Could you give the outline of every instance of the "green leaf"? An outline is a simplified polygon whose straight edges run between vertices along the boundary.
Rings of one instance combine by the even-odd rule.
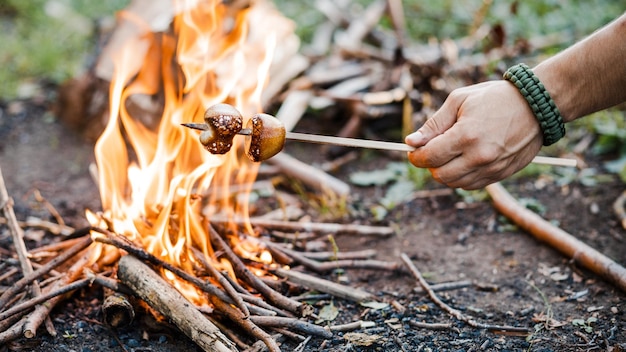
[[[318,315],[319,319],[318,321],[332,321],[338,316],[339,312],[332,302],[321,308]]]
[[[411,199],[412,195],[415,190],[415,184],[410,181],[399,181],[389,187],[384,197],[380,201],[381,205],[383,205],[386,209],[391,210],[397,205]]]

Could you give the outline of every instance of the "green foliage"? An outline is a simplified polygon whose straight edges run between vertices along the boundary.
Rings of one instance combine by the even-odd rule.
[[[44,79],[55,82],[59,82],[77,74],[86,64],[86,57],[94,48],[92,38],[95,20],[112,15],[115,10],[124,6],[129,0],[91,1],[87,2],[79,0],[5,0],[0,3],[0,39],[3,49],[0,53],[0,63],[4,69],[0,71],[0,98],[9,99],[20,96],[20,84],[30,80]]]
[[[430,178],[430,173],[425,169],[418,169],[406,162],[390,162],[382,169],[356,172],[350,175],[350,181],[357,186],[385,186],[385,193],[376,205],[372,206],[370,210],[376,220],[380,220],[384,219],[390,210],[403,203],[412,199],[415,191],[423,188],[425,184]]]
[[[572,320],[572,325],[580,327],[583,330],[587,333],[592,333],[593,331],[593,325],[597,322],[597,318],[593,317],[589,317],[587,320],[581,319],[580,318]]]

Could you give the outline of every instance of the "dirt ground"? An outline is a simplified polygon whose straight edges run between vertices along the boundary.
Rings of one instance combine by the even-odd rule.
[[[483,323],[529,327],[535,332],[530,337],[496,333],[467,326],[442,311],[423,293],[416,290],[416,281],[406,273],[346,269],[341,282],[374,293],[381,302],[396,302],[404,308],[402,312],[395,304],[381,309],[366,308],[340,299],[331,300],[340,313],[332,325],[359,320],[372,322],[369,326],[349,333],[338,333],[330,340],[311,339],[300,351],[621,351],[626,349],[626,295],[600,278],[577,267],[559,253],[511,226],[496,213],[488,201],[467,202],[457,193],[448,195],[419,198],[395,208],[383,222],[397,229],[395,235],[386,239],[341,235],[337,237],[339,249],[344,251],[373,248],[378,251],[377,259],[400,262],[400,253],[406,253],[431,283],[470,280],[473,284],[464,288],[438,293],[445,302]],[[88,166],[93,161],[92,144],[56,120],[50,112],[50,96],[31,100],[0,105],[0,163],[9,193],[14,199],[18,220],[31,216],[50,219],[50,213],[32,196],[35,188],[57,209],[70,226],[85,227],[84,208],[99,209],[97,188],[89,175]],[[0,351],[150,351],[193,351],[198,349],[185,336],[164,322],[157,323],[148,316],[140,314],[132,326],[114,331],[101,324],[102,315],[98,308],[103,294],[96,288],[77,292],[54,310],[51,317],[59,334],[52,338],[42,328],[33,340],[22,339],[1,347]],[[626,264],[625,232],[613,214],[612,203],[625,187],[616,180],[594,187],[586,187],[576,182],[564,187],[535,178],[509,180],[504,184],[516,198],[535,198],[546,208],[545,217],[556,222],[565,230],[622,264]],[[372,223],[365,211],[384,190],[380,187],[355,187],[349,206],[355,210],[348,221]],[[387,163],[388,155],[376,154],[374,158],[354,161],[344,166],[336,175],[343,179],[356,170],[373,170]],[[413,327],[409,321],[453,324],[448,328],[437,330]],[[5,227],[0,227],[0,249],[11,250],[11,239]],[[313,146],[293,146],[292,152],[306,161]],[[283,351],[296,350],[300,341],[285,340]],[[330,302],[326,300],[313,303],[318,309]],[[52,235],[46,234],[43,241],[54,240]],[[442,188],[432,182],[426,188]],[[32,239],[26,246],[37,244]]]

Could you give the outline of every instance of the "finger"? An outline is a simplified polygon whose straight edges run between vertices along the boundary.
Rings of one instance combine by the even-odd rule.
[[[418,167],[427,168],[439,168],[463,154],[463,148],[459,145],[460,139],[456,137],[458,128],[457,125],[453,126],[443,134],[437,136],[431,140],[425,145],[408,154],[409,159],[411,163]]]
[[[429,169],[434,179],[439,182],[451,187],[456,188],[459,180],[464,179],[471,179],[471,175],[475,173],[474,169],[468,167],[465,158],[460,155],[452,159],[443,166]]]
[[[457,112],[463,100],[457,96],[459,95],[452,92],[440,109],[430,118],[415,132],[405,137],[405,143],[417,148],[426,145],[431,140],[437,136],[442,134],[452,126],[453,126],[457,119]]]

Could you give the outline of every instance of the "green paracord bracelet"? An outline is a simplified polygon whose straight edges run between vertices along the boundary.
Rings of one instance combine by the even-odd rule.
[[[565,126],[561,115],[553,100],[541,82],[528,66],[522,63],[513,66],[504,73],[503,78],[514,84],[528,103],[539,123],[543,134],[543,145],[547,146],[555,143],[565,135]]]

